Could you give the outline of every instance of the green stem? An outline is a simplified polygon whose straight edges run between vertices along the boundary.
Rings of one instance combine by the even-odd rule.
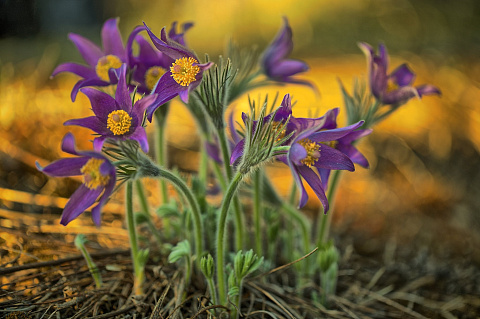
[[[164,167],[168,167],[167,163],[165,145],[165,130],[166,124],[165,126],[166,118],[168,111],[169,105],[162,106],[167,109],[163,113],[158,110],[154,113],[156,116],[156,131],[155,140],[156,146],[155,151],[155,155],[158,165]],[[164,180],[160,180],[160,188],[162,203],[168,203],[169,198],[168,197],[168,188],[166,183]]]
[[[137,194],[140,201],[141,206],[145,216],[146,216],[146,222],[150,230],[154,236],[159,246],[161,247],[162,241],[157,229],[152,221],[149,207],[147,199],[144,190],[143,185],[140,179],[137,179],[135,183],[137,191]]]
[[[243,224],[244,226],[243,216],[241,208],[240,202],[237,197],[234,197],[234,205],[233,205],[235,216],[236,240],[236,249],[240,251],[243,247],[244,239],[244,231]],[[219,130],[217,131],[219,139],[223,162],[228,181],[232,181],[232,170],[230,164],[230,153],[226,135],[224,130]]]
[[[138,244],[135,224],[135,220],[133,210],[133,188],[132,181],[128,181],[126,187],[125,199],[126,205],[126,217],[127,227],[129,236],[134,272],[134,295],[142,295],[143,293],[142,287],[144,278],[144,268],[140,265],[138,257]]]
[[[254,199],[253,213],[254,217],[255,241],[255,251],[258,256],[263,256],[262,247],[261,219],[261,208],[262,176],[261,172],[258,170],[253,173]]]
[[[141,207],[142,207],[142,211],[150,218],[150,211],[148,203],[144,190],[142,183],[140,179],[137,179],[135,182],[136,186],[137,194],[140,201]]]
[[[225,305],[226,303],[226,288],[224,264],[225,264],[224,256],[225,252],[225,238],[226,222],[228,211],[230,207],[231,202],[242,179],[242,175],[239,171],[233,179],[230,184],[225,194],[224,199],[222,203],[221,210],[218,222],[217,231],[217,256],[216,260],[217,266],[217,279],[219,298],[220,304]]]
[[[210,293],[211,294],[212,302],[213,305],[217,305],[217,297],[214,283],[213,278],[207,278],[207,282]]]
[[[327,194],[327,199],[330,206],[330,210],[329,214],[324,214],[320,211],[319,221],[320,223],[317,241],[317,246],[322,247],[326,242],[328,238],[329,234],[329,230],[332,217],[334,210],[333,211],[334,205],[334,199],[337,188],[339,183],[339,179],[341,174],[341,170],[336,170],[332,172],[331,180]]]
[[[302,238],[304,248],[304,252],[305,254],[309,252],[310,250],[310,246],[309,233],[310,231],[308,222],[304,215],[295,208],[290,205],[286,202],[282,203],[282,207],[288,214],[291,218],[292,218],[299,224],[301,228]]]
[[[227,189],[227,183],[225,179],[225,177],[222,172],[220,166],[217,162],[213,162],[213,169],[222,190],[224,193]]]
[[[75,243],[76,247],[80,250],[84,257],[86,261],[89,270],[94,280],[97,289],[100,289],[102,285],[102,278],[99,270],[97,266],[93,261],[89,253],[84,244],[86,240],[84,235],[82,234],[78,234],[75,240]]]
[[[156,177],[161,177],[171,182],[183,195],[189,204],[193,215],[193,219],[195,232],[195,243],[197,259],[198,263],[200,260],[200,258],[203,252],[202,229],[201,216],[200,208],[195,196],[190,189],[183,180],[169,171],[164,169],[161,167],[157,167],[159,171],[159,175]]]

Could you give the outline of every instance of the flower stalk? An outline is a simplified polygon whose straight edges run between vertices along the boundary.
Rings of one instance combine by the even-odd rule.
[[[141,265],[139,257],[140,255],[136,230],[136,227],[133,209],[133,181],[128,181],[125,188],[126,220],[130,243],[130,246],[133,263],[134,273],[134,287],[133,291],[135,295],[143,295],[143,283],[145,278],[144,269],[143,265]]]
[[[226,304],[226,292],[225,269],[225,237],[226,223],[228,212],[230,208],[231,202],[243,178],[243,173],[237,172],[233,178],[224,196],[221,208],[220,215],[218,219],[216,240],[217,248],[216,261],[217,267],[217,273],[218,295],[220,304]]]

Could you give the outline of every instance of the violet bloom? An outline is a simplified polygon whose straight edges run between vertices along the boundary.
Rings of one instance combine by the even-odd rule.
[[[156,103],[147,108],[147,119],[151,122],[155,110],[161,105],[179,95],[182,100],[187,104],[189,93],[197,87],[201,83],[203,72],[212,66],[213,63],[200,64],[198,58],[182,44],[168,37],[164,27],[161,31],[160,38],[154,35],[149,28],[145,25],[147,31],[155,47],[161,52],[174,60],[168,70],[159,80],[154,90],[158,97]]]
[[[330,146],[332,142],[336,141],[363,125],[363,120],[355,124],[342,128],[319,131],[314,127],[307,130],[297,135],[293,141],[290,149],[287,155],[287,162],[292,172],[295,181],[299,189],[301,197],[298,207],[302,207],[307,203],[308,195],[302,183],[302,177],[306,180],[323,205],[325,212],[329,210],[329,205],[321,178],[316,174],[312,168],[334,170],[343,170],[354,171],[355,169],[353,162],[349,157],[340,151]]]
[[[308,82],[291,78],[296,74],[307,71],[309,68],[305,62],[299,60],[287,59],[288,55],[292,52],[293,48],[292,34],[292,30],[286,17],[284,17],[284,25],[268,48],[264,52],[261,62],[262,68],[266,76],[275,81],[302,84],[313,86]]]
[[[161,76],[166,73],[175,60],[163,53],[157,50],[142,36],[137,34],[147,29],[143,26],[138,26],[131,34],[127,42],[127,48],[128,66],[132,71],[132,79],[137,88],[137,91],[141,93],[149,93],[153,90]],[[191,23],[184,23],[181,27],[182,32],[177,34],[177,22],[173,22],[169,34],[170,39],[185,47],[184,33],[194,25]],[[133,55],[133,41],[137,42],[139,48],[138,55]]]
[[[139,100],[132,106],[132,100],[130,96],[126,81],[126,65],[122,65],[115,95],[115,98],[105,93],[92,88],[83,88],[82,91],[90,100],[94,116],[80,119],[74,119],[66,121],[63,125],[76,125],[88,128],[99,134],[94,140],[94,149],[101,152],[104,141],[108,138],[123,140],[127,139],[136,140],[140,145],[144,152],[148,152],[149,148],[145,129],[142,125],[144,113],[147,107],[154,103],[156,96],[152,95],[147,96]]]
[[[388,57],[386,47],[380,43],[379,48],[379,55],[376,55],[374,50],[368,43],[359,43],[359,46],[367,57],[367,61],[369,70],[369,77],[372,94],[383,104],[398,106],[405,103],[410,99],[416,96],[420,98],[424,95],[440,95],[441,93],[438,88],[430,84],[426,84],[414,87],[413,84],[415,75],[406,64],[402,64],[387,76],[388,62]]]
[[[69,38],[77,48],[85,61],[89,65],[83,65],[75,63],[65,63],[58,66],[52,73],[52,77],[62,72],[71,72],[83,78],[76,83],[71,93],[71,98],[74,102],[79,89],[88,86],[106,86],[117,83],[117,77],[112,69],[116,69],[126,62],[126,57],[125,50],[120,33],[118,29],[118,18],[113,18],[106,21],[103,26],[101,34],[103,50],[89,40],[75,33],[70,33]]]
[[[72,134],[68,133],[64,138],[62,142],[62,150],[67,153],[78,156],[60,159],[43,168],[37,163],[37,168],[47,175],[55,177],[83,176],[83,182],[77,190],[73,194],[67,203],[63,211],[60,223],[66,225],[95,203],[98,198],[98,204],[92,210],[92,219],[97,226],[100,226],[102,208],[112,193],[114,189],[116,181],[116,173],[114,165],[102,154],[94,151],[77,151],[75,147],[75,141]]]

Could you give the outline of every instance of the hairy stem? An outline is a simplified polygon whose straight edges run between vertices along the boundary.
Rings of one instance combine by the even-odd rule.
[[[225,237],[226,223],[228,212],[231,202],[242,179],[242,173],[237,173],[232,180],[225,194],[224,199],[222,203],[220,215],[218,221],[216,243],[217,241],[217,256],[216,261],[218,292],[219,300],[222,305],[226,304],[226,293],[225,270]]]
[[[134,295],[142,295],[143,291],[142,287],[144,278],[144,270],[138,259],[138,242],[137,238],[135,220],[133,210],[133,188],[132,181],[128,181],[126,187],[125,199],[126,207],[126,220],[130,243],[131,252],[132,256],[134,272]]]
[[[234,205],[233,205],[235,216],[236,242],[236,249],[240,251],[243,247],[244,239],[244,226],[243,216],[241,208],[240,202],[237,197],[234,197]],[[228,181],[232,181],[232,170],[230,164],[230,153],[227,138],[224,130],[218,130],[218,134],[222,155],[224,166]]]

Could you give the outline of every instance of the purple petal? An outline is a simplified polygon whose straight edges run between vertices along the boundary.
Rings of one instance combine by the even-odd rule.
[[[74,155],[79,155],[75,147],[75,139],[72,133],[68,132],[64,137],[62,141],[62,142],[61,150],[65,152]]]
[[[292,31],[289,25],[288,21],[286,17],[284,17],[284,24],[269,47],[266,50],[263,58],[261,62],[269,75],[268,69],[269,71],[278,62],[290,54],[293,48]]]
[[[406,64],[402,64],[393,71],[390,75],[390,77],[393,81],[395,83],[400,87],[402,87],[410,85],[414,82],[415,76],[415,75]]]
[[[356,123],[346,127],[333,129],[314,133],[308,137],[311,140],[315,142],[322,142],[333,141],[338,139],[346,135],[350,132],[358,128],[363,125],[364,121],[360,121]]]
[[[115,175],[115,171],[113,171],[113,174],[110,174],[111,178],[107,185],[106,184],[105,190],[99,201],[99,202],[96,206],[92,208],[92,219],[97,226],[100,226],[101,222],[101,211],[104,205],[107,201],[112,193],[114,189],[116,180]]]
[[[177,96],[180,92],[186,90],[186,88],[177,83],[172,77],[170,72],[167,72],[160,78],[155,89],[155,93],[157,94],[156,102],[147,107],[147,118],[151,123],[154,111],[160,106]]]
[[[157,94],[151,94],[153,95],[148,95],[137,101],[134,105],[132,112],[136,115],[138,119],[143,119],[143,116],[147,108],[154,103],[157,98]]]
[[[308,200],[308,195],[303,185],[297,166],[292,163],[288,157],[287,158],[287,164],[290,168],[295,182],[299,190],[300,196],[299,204],[298,207],[301,208],[306,205],[306,204]]]
[[[314,165],[319,168],[323,168],[333,170],[331,169],[340,170],[345,170],[354,171],[355,169],[354,165],[351,159],[340,151],[332,148],[328,146],[321,144],[320,147],[320,156],[318,160]]]
[[[108,136],[103,135],[103,136],[96,137],[93,141],[93,147],[95,151],[100,152],[102,151],[103,145],[107,137]]]
[[[115,99],[120,106],[122,110],[127,111],[125,112],[130,113],[132,109],[132,103],[126,81],[126,66],[127,65],[123,64],[120,68],[120,75],[118,81],[118,83],[115,95]]]
[[[185,48],[179,44],[173,41],[169,41],[166,34],[165,27],[161,31],[161,39],[154,35],[145,23],[144,24],[147,31],[153,43],[158,50],[167,55],[173,59],[179,59],[183,57],[189,56],[194,57],[194,55]]]
[[[114,111],[118,109],[115,99],[108,94],[95,89],[89,88],[85,88],[81,90],[89,99],[94,113],[102,122],[106,123],[109,114]]]
[[[99,79],[98,77],[95,78],[87,79],[78,81],[73,88],[71,93],[71,97],[72,101],[75,101],[78,91],[82,88],[90,86],[107,86],[111,84],[109,83]]]
[[[234,111],[232,111],[229,116],[229,120],[228,125],[231,137],[232,138],[234,143],[238,143],[241,139],[241,136],[240,136],[235,128],[234,117]]]
[[[317,174],[311,169],[305,166],[299,166],[298,170],[300,174],[306,181],[310,186],[316,195],[318,197],[324,208],[324,212],[327,213],[329,209],[329,204],[323,188],[322,185],[321,181]]]
[[[371,129],[362,129],[360,130],[356,130],[351,132],[345,136],[340,139],[339,140],[340,143],[345,144],[349,144],[356,140],[357,140],[363,137],[367,136],[372,133],[373,130]]]
[[[297,165],[304,165],[300,162],[303,160],[308,156],[308,154],[305,148],[301,145],[297,143],[294,143],[290,148],[289,153],[289,157],[292,162]]]
[[[287,77],[303,72],[307,71],[309,68],[305,62],[297,60],[289,59],[290,60],[285,60],[277,62],[276,64],[272,66],[270,70],[268,75],[273,78],[287,79]]]
[[[98,61],[104,54],[99,47],[89,40],[81,36],[71,32],[68,36],[69,38],[75,45],[85,61],[94,69]]]
[[[220,157],[220,151],[218,145],[218,144],[206,141],[204,144],[205,149],[209,157],[215,161],[216,163],[221,164],[223,163],[222,159]]]
[[[101,122],[101,120],[96,116],[91,116],[91,117],[76,119],[67,120],[67,121],[63,124],[68,126],[72,125],[79,126],[91,129],[92,130],[96,133],[103,135],[106,135],[111,134],[110,130],[108,129],[106,125],[106,120],[105,122]]]
[[[103,26],[101,33],[102,43],[105,55],[114,55],[118,57],[123,61],[125,56],[125,50],[123,44],[122,38],[119,31],[118,26],[118,18],[113,18],[106,21]]]
[[[126,50],[126,61],[129,68],[133,68],[135,62],[135,58],[133,54],[133,41],[137,41],[137,38],[138,33],[142,32],[146,28],[143,26],[136,26],[132,31],[128,37],[125,50]],[[143,37],[139,36],[138,37],[143,39]]]
[[[419,96],[417,89],[411,86],[405,86],[393,91],[385,93],[381,99],[382,102],[387,105],[392,104],[396,105],[405,103],[406,102],[410,99],[416,96],[420,97]]]
[[[99,187],[93,190],[88,188],[82,184],[72,195],[70,199],[67,203],[63,211],[62,216],[60,223],[65,226],[70,222],[76,218],[94,203],[103,190],[103,188]]]
[[[432,85],[428,84],[424,84],[426,85],[417,86],[417,91],[420,97],[421,97],[424,95],[441,95],[441,91],[436,87]]]
[[[237,144],[232,151],[232,153],[230,159],[230,165],[233,165],[237,163],[237,162],[243,155],[245,141],[243,138],[241,141],[237,143]]]
[[[149,149],[149,146],[146,132],[144,127],[140,126],[135,129],[135,131],[127,138],[137,141],[142,149],[145,153],[148,153]]]
[[[74,158],[66,158],[60,159],[50,164],[43,168],[38,166],[39,170],[48,175],[54,177],[62,177],[75,176],[82,175],[81,169],[86,163],[90,159],[87,157],[78,157]]]
[[[75,63],[63,63],[56,67],[54,71],[52,73],[51,77],[53,77],[59,73],[64,72],[70,72],[82,77],[86,79],[91,78],[97,77],[95,70],[90,67],[83,65],[82,65]]]
[[[319,173],[322,184],[322,186],[325,192],[328,188],[328,182],[331,170],[328,169],[318,168],[317,169]]]
[[[337,146],[337,149],[349,157],[353,163],[359,164],[361,166],[365,168],[369,168],[369,164],[368,161],[363,154],[356,149],[353,145],[349,144],[343,144],[339,143]]]

